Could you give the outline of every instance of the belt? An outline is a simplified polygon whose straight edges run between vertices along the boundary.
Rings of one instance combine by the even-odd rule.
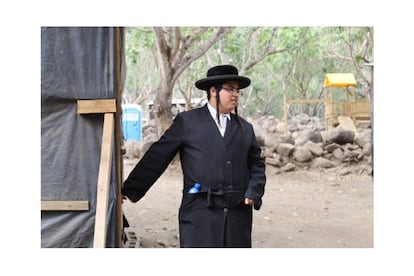
[[[208,207],[212,207],[213,206],[213,202],[211,200],[212,196],[221,196],[225,193],[223,193],[223,189],[220,187],[218,188],[209,188],[207,191],[207,205]]]

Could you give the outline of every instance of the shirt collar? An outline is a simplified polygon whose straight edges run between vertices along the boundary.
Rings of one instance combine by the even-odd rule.
[[[207,105],[209,111],[213,119],[216,120],[216,116],[217,112],[215,108],[208,102]],[[231,119],[230,113],[222,113],[220,114],[226,116],[228,120],[232,120]]]

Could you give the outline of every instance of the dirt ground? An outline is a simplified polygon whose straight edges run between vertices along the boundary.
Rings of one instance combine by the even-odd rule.
[[[254,211],[253,223],[252,244],[253,248],[373,248],[373,179],[370,172],[372,168],[365,163],[328,169],[301,169],[291,172],[276,173],[275,169],[270,166],[266,168],[267,180],[262,208],[258,211]],[[126,230],[134,231],[140,242],[140,247],[147,248],[174,248],[179,247],[178,233],[178,210],[181,198],[182,178],[181,170],[178,162],[171,164],[142,200],[136,203],[124,200],[123,207],[124,213],[130,225]],[[124,177],[125,179],[138,160],[130,159],[124,159]]]

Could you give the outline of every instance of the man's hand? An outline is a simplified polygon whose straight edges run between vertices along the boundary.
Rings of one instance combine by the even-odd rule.
[[[124,200],[127,200],[128,199],[127,196],[123,195],[121,195],[121,199],[123,204]]]
[[[245,198],[244,204],[245,203],[247,205],[253,206],[255,202],[254,200],[249,198]]]

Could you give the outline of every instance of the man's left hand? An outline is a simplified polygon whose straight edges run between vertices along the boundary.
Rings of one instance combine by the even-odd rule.
[[[254,201],[254,200],[249,198],[245,198],[245,200],[244,201],[246,205],[248,205],[253,206],[255,202]]]

